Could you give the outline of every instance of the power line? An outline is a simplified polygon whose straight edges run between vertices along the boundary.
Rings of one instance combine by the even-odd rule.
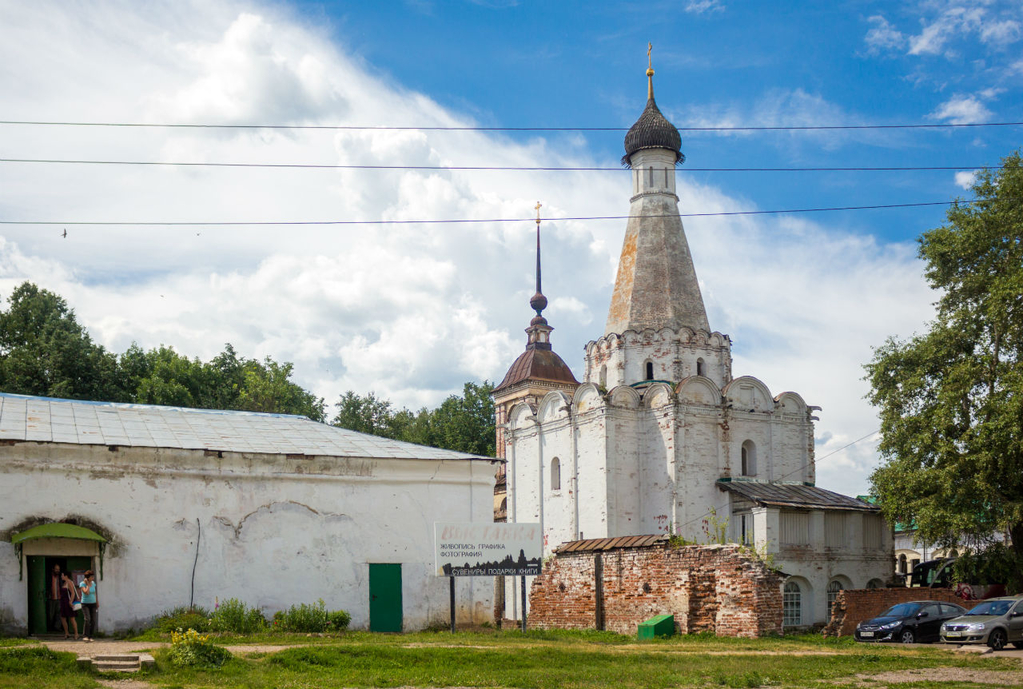
[[[396,170],[465,171],[627,171],[623,166],[481,166],[457,165],[394,165],[348,164],[278,163],[141,161],[82,159],[0,158],[0,163],[143,166],[234,168],[307,169]],[[979,165],[959,166],[864,166],[842,167],[833,166],[811,167],[752,167],[678,168],[682,172],[873,172],[896,171],[951,171],[996,169],[1001,166]]]
[[[0,220],[0,225],[78,226],[314,226],[372,225],[438,224],[472,224],[536,222],[536,217],[524,218],[455,219],[345,220],[291,221],[70,221],[48,220]],[[679,213],[677,217],[709,217],[807,213],[837,211],[852,211],[953,205],[956,201],[929,202],[833,207],[693,213]],[[639,215],[572,216],[541,218],[545,221],[580,221],[625,220],[637,218],[675,217],[676,213]]]
[[[172,123],[108,122],[17,120],[0,120],[0,125],[99,127],[124,128],[235,129],[310,130],[345,131],[440,131],[463,132],[627,132],[629,127],[543,127],[423,126],[349,125],[303,125],[255,124]],[[877,124],[871,125],[817,125],[795,126],[688,126],[678,127],[678,131],[701,132],[784,131],[884,130],[895,129],[942,129],[1023,126],[1023,121],[1005,122]]]

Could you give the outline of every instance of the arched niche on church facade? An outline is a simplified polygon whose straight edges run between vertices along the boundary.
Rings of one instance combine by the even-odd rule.
[[[670,386],[661,382],[650,385],[645,391],[642,398],[643,406],[653,410],[661,409],[672,405],[674,401],[674,396]]]
[[[722,393],[727,403],[731,405],[734,411],[747,412],[772,412],[775,407],[774,398],[767,386],[757,378],[750,376],[742,376],[734,379],[723,389]]]
[[[597,386],[593,383],[584,383],[575,390],[573,397],[573,402],[576,412],[580,414],[599,409],[604,408],[604,398]]]
[[[542,424],[553,422],[568,415],[567,409],[571,403],[570,399],[561,391],[553,391],[546,394],[539,404],[537,415],[538,420]]]
[[[804,417],[807,410],[807,405],[800,395],[791,391],[786,391],[775,397],[776,409],[783,414]]]
[[[639,407],[641,402],[640,394],[633,388],[629,386],[619,386],[610,391],[610,402],[612,406],[616,407],[634,409]]]
[[[722,393],[715,383],[707,377],[698,375],[685,378],[676,388],[676,393],[680,401],[686,404],[708,406],[716,406],[720,404]]]
[[[531,405],[525,402],[518,402],[508,411],[508,424],[512,430],[518,430],[528,428],[534,425],[536,420],[535,411]]]

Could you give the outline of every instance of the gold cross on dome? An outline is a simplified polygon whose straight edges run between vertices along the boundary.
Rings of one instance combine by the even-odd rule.
[[[648,52],[647,50],[648,58],[648,68],[652,68],[652,59],[651,55],[652,49],[652,42],[651,42],[649,43],[648,44]]]
[[[536,213],[536,223],[539,225],[541,221],[540,218],[540,209],[542,205],[538,200],[537,203],[535,207]]]

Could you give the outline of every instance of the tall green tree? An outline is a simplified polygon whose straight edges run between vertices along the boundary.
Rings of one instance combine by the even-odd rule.
[[[470,382],[464,383],[462,396],[451,395],[436,409],[421,408],[417,413],[405,408],[394,410],[388,400],[381,399],[371,392],[364,396],[351,391],[345,392],[334,406],[338,411],[331,423],[336,426],[399,440],[484,456],[493,456],[496,439],[495,412],[491,394],[494,384],[485,381],[481,384]]]
[[[116,356],[94,342],[63,298],[26,281],[18,286],[8,298],[9,309],[0,309],[0,390],[14,393],[78,399],[120,399],[124,393],[119,384]]]
[[[890,520],[916,524],[921,537],[949,547],[962,538],[981,544],[1008,533],[1017,564],[1014,587],[1023,585],[1023,318],[1023,170],[1019,151],[1004,159],[1001,169],[979,173],[973,189],[973,201],[957,201],[947,213],[947,224],[921,235],[919,255],[926,263],[926,279],[938,293],[937,314],[927,333],[902,341],[891,338],[875,350],[873,360],[866,367],[872,389],[868,398],[880,411],[882,465],[871,477],[883,511]]]

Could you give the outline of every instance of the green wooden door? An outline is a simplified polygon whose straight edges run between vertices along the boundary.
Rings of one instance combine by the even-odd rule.
[[[29,633],[33,635],[42,635],[47,633],[47,577],[45,556],[27,556],[28,582],[28,623]]]
[[[87,570],[92,569],[92,557],[67,557],[66,570],[77,585],[79,577]],[[84,613],[80,610],[76,615],[79,635],[84,634]]]
[[[369,568],[370,614],[370,631],[377,632],[402,632],[403,619],[401,564],[382,564],[370,563]]]

